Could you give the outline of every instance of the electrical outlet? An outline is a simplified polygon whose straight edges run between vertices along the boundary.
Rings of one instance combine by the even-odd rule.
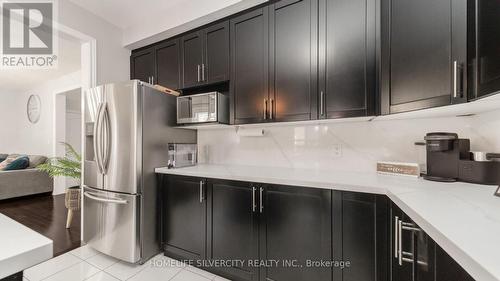
[[[342,145],[340,144],[334,144],[332,147],[333,156],[334,158],[338,158],[342,157]]]

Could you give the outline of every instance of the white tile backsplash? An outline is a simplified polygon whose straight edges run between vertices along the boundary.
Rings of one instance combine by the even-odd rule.
[[[198,130],[199,158],[199,163],[216,164],[304,168],[338,171],[374,171],[377,161],[422,162],[425,158],[425,147],[414,146],[415,142],[422,141],[426,133],[435,131],[454,132],[458,133],[461,138],[471,138],[471,150],[500,152],[500,109],[473,116],[463,117],[446,117],[427,119],[385,120],[323,124],[288,125],[264,127],[265,133],[264,137],[239,137],[234,128],[215,130]],[[339,146],[341,150],[340,157],[338,151]]]

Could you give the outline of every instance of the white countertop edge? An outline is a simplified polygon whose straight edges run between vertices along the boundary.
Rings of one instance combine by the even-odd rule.
[[[53,242],[51,241],[45,244],[33,249],[19,254],[10,258],[5,259],[0,261],[0,279],[4,278],[29,268],[40,263],[50,259],[53,257]]]
[[[228,170],[226,174],[221,174],[219,173],[215,174],[196,171],[191,171],[180,168],[176,169],[160,168],[156,168],[154,173],[175,175],[207,178],[251,182],[256,183],[271,184],[295,186],[313,188],[327,189],[331,190],[352,191],[386,195],[387,190],[383,188],[361,185],[341,183],[335,183],[333,188],[331,182],[312,181],[292,179],[280,179],[261,176],[257,177],[251,176],[232,175]]]
[[[477,281],[496,281],[500,280],[497,278],[490,272],[466,253],[457,245],[448,239],[444,234],[440,232],[438,228],[431,224],[406,204],[396,195],[388,191],[386,195],[422,229],[446,252]]]
[[[375,194],[386,195],[400,208],[411,217],[413,221],[419,225],[431,238],[474,278],[478,281],[500,281],[500,276],[497,276],[482,265],[478,261],[471,257],[439,230],[439,227],[432,224],[402,200],[399,196],[411,194],[416,191],[410,189],[406,190],[398,190],[395,192],[388,187],[380,187],[385,183],[375,182],[373,185],[364,183],[360,184],[351,184],[342,179],[338,181],[325,182],[310,180],[305,180],[273,178],[268,178],[262,175],[256,176],[247,176],[233,175],[229,169],[222,166],[213,165],[217,167],[218,171],[205,171],[198,169],[185,169],[181,168],[177,169],[157,168],[154,172],[165,174],[177,175],[229,180],[254,182],[285,185],[327,189],[334,190],[359,192]],[[383,180],[394,181],[399,185],[401,178],[393,176],[380,176]],[[418,180],[414,182],[407,178],[409,184],[419,184]],[[467,231],[465,224],[462,231]],[[428,182],[430,186],[436,182]]]

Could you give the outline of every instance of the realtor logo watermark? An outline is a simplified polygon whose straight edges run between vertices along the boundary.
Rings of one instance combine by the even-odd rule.
[[[0,0],[2,21],[2,45],[0,57],[0,68],[9,69],[49,69],[57,67],[58,57],[57,58],[58,42],[57,29],[54,28],[57,13],[56,4],[56,0],[43,0],[39,1],[35,0]]]

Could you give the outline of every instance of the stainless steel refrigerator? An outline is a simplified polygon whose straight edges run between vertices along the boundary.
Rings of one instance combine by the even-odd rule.
[[[103,253],[130,263],[143,263],[156,254],[160,252],[159,217],[156,174],[153,170],[157,167],[166,166],[168,161],[168,142],[196,143],[196,131],[173,128],[176,124],[176,97],[157,91],[148,84],[137,80],[133,80],[121,83],[108,84],[88,90],[85,96],[85,136],[83,172],[83,240],[93,248]]]

